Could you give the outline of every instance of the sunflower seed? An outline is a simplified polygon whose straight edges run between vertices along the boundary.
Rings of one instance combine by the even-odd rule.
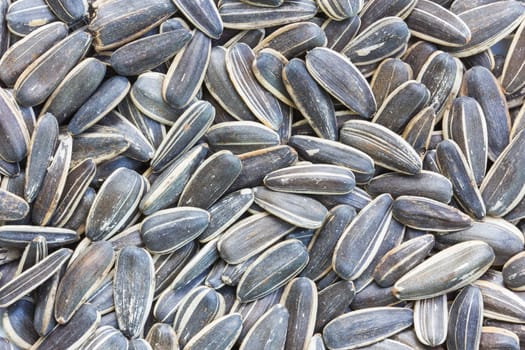
[[[221,17],[218,12],[216,5],[213,0],[199,1],[198,3],[188,0],[175,0],[174,2],[177,7],[191,23],[201,31],[211,38],[218,39],[221,35],[223,31],[223,25]]]
[[[152,304],[155,287],[154,286],[154,267],[150,256],[144,249],[133,247],[125,247],[120,252],[115,265],[114,288],[114,298],[116,315],[119,327],[124,334],[130,338],[135,338],[140,334],[144,326]]]
[[[471,33],[469,28],[463,20],[448,10],[432,1],[427,0],[417,1],[417,4],[406,19],[407,24],[409,27],[413,36],[426,40],[430,42],[446,46],[463,46],[469,43],[471,39]]]
[[[296,162],[298,158],[297,152],[292,148],[285,145],[280,145],[238,155],[242,165],[241,172],[229,189],[231,191],[238,190],[243,188],[261,185],[265,176],[272,171],[290,166]]]
[[[86,222],[86,236],[92,240],[99,240],[110,237],[120,230],[127,221],[133,214],[138,205],[142,195],[146,192],[147,182],[142,176],[131,170],[124,168],[119,168],[106,180],[97,195],[93,204],[90,209]]]
[[[464,288],[455,299],[451,307],[449,318],[447,340],[447,348],[452,350],[469,349],[475,349],[479,347],[480,341],[483,318],[483,313],[484,309],[482,296],[479,288],[471,285]]]
[[[422,108],[426,106],[430,99],[430,91],[422,84],[412,80],[408,80],[400,85],[387,96],[385,98],[381,106],[375,115],[372,121],[384,126],[397,133],[401,132],[407,125],[410,121]]]
[[[482,219],[485,215],[486,211],[481,194],[476,184],[473,173],[467,162],[466,158],[457,144],[451,140],[444,140],[438,144],[436,151],[436,159],[442,174],[446,176],[451,181],[454,192],[455,199],[462,206],[464,210],[478,219]]]
[[[1,307],[6,307],[11,305],[22,298],[25,295],[33,291],[58,271],[63,264],[68,260],[72,252],[70,249],[62,248],[51,254],[29,269],[25,271],[0,288],[0,303]]]
[[[408,240],[402,244],[392,249],[385,254],[378,263],[374,272],[374,279],[379,286],[384,287],[392,286],[396,281],[406,273],[419,264],[428,256],[434,245],[434,236],[430,234],[426,234],[422,236]]]
[[[457,244],[434,255],[417,266],[398,280],[392,289],[392,291],[396,297],[402,300],[415,300],[424,299],[445,294],[451,291],[457,290],[471,283],[479,278],[493,263],[495,256],[491,247],[486,243],[479,241],[469,241]]]
[[[203,101],[199,101],[192,104],[179,118],[173,125],[164,139],[157,149],[151,161],[151,166],[154,171],[159,172],[171,165],[177,158],[185,153],[189,149],[194,146],[205,133],[213,121],[215,111],[212,105],[208,102]]]
[[[177,335],[179,343],[182,348],[203,328],[215,320],[225,315],[225,303],[222,295],[209,288],[201,286],[196,288],[185,297],[180,303],[176,311],[173,327]]]
[[[418,174],[422,167],[421,160],[413,148],[404,140],[401,137],[390,130],[380,125],[366,121],[352,120],[344,123],[340,132],[341,142],[356,148],[371,156],[377,164],[389,169],[412,175]]]
[[[450,233],[445,235],[441,235],[437,237],[437,242],[449,245],[470,240],[478,240],[483,241],[488,244],[493,248],[496,257],[493,265],[499,266],[503,265],[509,258],[522,250],[524,245],[523,234],[513,225],[502,219],[487,217],[480,221],[474,221],[472,227],[465,230]]]
[[[48,254],[47,242],[44,236],[36,236],[25,248],[20,258],[18,267],[15,273],[15,277],[21,273],[39,262],[47,256]]]
[[[53,114],[57,119],[59,123],[62,123],[70,118],[89,98],[97,89],[100,85],[106,73],[106,66],[100,61],[95,58],[90,57],[83,60],[78,64],[68,73],[46,101],[39,114],[47,112]]]
[[[463,94],[473,97],[480,105],[486,120],[488,139],[488,156],[490,160],[495,161],[509,143],[510,125],[510,118],[507,104],[499,83],[491,72],[487,69],[483,67],[473,67],[464,74],[462,90]]]
[[[231,122],[225,122],[216,124],[209,128],[206,134],[206,138],[213,151],[228,150],[235,154],[239,154],[253,151],[279,145],[280,141],[279,135],[274,131],[257,122],[245,121],[235,121]]]
[[[91,35],[84,31],[78,31],[71,34],[60,41],[33,62],[21,73],[16,82],[14,88],[16,99],[22,106],[34,106],[44,102],[56,88],[68,73],[84,55],[90,46],[92,39]]]
[[[124,135],[115,133],[114,130],[106,127],[97,126],[90,128],[89,132],[83,133],[74,137],[73,142],[73,150],[71,162],[71,166],[75,167],[86,159],[90,158],[98,165],[106,161],[108,161],[123,153],[129,148],[130,144]]]
[[[211,268],[219,258],[219,254],[217,248],[217,238],[205,244],[188,262],[175,278],[169,288],[175,290],[183,288],[191,284],[196,281],[200,280],[202,275],[202,282],[208,274]]]
[[[155,0],[150,2],[144,7],[144,3],[136,0],[131,2],[124,0],[113,0],[98,3],[95,9],[95,15],[89,24],[88,29],[95,34],[95,39],[94,43],[95,49],[99,52],[116,48],[126,43],[138,38],[156,26],[175,13],[177,9],[175,5],[172,1],[164,0]]]
[[[242,303],[259,299],[269,294],[285,284],[294,277],[299,274],[306,265],[308,261],[308,253],[303,245],[299,240],[287,240],[272,247],[259,256],[248,268],[239,282],[237,289],[237,297]]]
[[[18,301],[6,309],[3,314],[2,326],[7,336],[12,340],[14,344],[22,348],[30,348],[33,343],[37,341],[39,337],[32,327],[32,315],[34,311],[34,305],[29,298],[25,298]]]
[[[2,204],[0,211],[0,219],[9,221],[16,220],[20,220],[26,217],[30,210],[29,204],[22,198],[0,188],[0,200]]]
[[[362,16],[361,18],[362,24],[361,29],[361,33],[354,39],[343,49],[342,53],[346,55],[352,62],[355,66],[362,66],[377,63],[386,58],[393,56],[406,45],[410,36],[410,32],[405,22],[398,17],[385,17],[380,19],[368,27],[366,27]]]
[[[95,307],[89,304],[85,304],[79,309],[68,323],[64,325],[60,325],[55,328],[46,336],[38,340],[32,347],[39,350],[50,349],[64,350],[77,348],[88,339],[98,326],[101,320],[101,317]]]
[[[414,326],[418,339],[425,345],[434,347],[442,344],[446,341],[448,328],[448,314],[447,299],[446,295],[416,301],[414,305]]]
[[[76,136],[95,124],[120,103],[122,99],[126,96],[131,86],[128,79],[123,77],[117,76],[109,79],[102,83],[93,94],[80,108],[73,116],[68,125],[68,131]]]
[[[123,336],[121,332],[114,328],[110,326],[102,326],[97,329],[89,339],[83,344],[81,349],[86,350],[90,349],[91,350],[107,349],[110,350],[124,349],[128,349],[128,340]]]
[[[316,228],[320,227],[327,212],[327,210],[322,204],[315,200],[308,197],[294,194],[282,193],[269,190],[263,187],[258,187],[253,190],[255,197],[255,203],[270,213],[291,224],[299,227],[310,228]]]
[[[254,49],[255,52],[268,48],[276,51],[283,55],[287,59],[301,56],[306,52],[316,47],[325,45],[327,40],[326,36],[321,28],[313,22],[298,22],[281,27],[264,38]]]
[[[285,87],[282,77],[282,69],[289,62],[283,54],[271,48],[264,48],[258,52],[252,66],[253,74],[259,83],[274,96],[282,102],[290,106],[294,107],[295,105]]]
[[[317,230],[308,246],[308,250],[310,257],[308,264],[302,272],[301,276],[310,278],[315,281],[319,280],[331,270],[332,253],[339,239],[346,228],[356,215],[355,209],[349,206],[343,205],[339,205],[331,209],[325,217],[322,227]]]
[[[524,277],[522,272],[525,253],[520,253],[513,256],[509,259],[507,261],[503,267],[502,271],[505,284],[507,287],[515,291],[523,291],[525,286]]]
[[[386,17],[393,16],[404,18],[408,16],[416,5],[418,1],[412,0],[397,0],[393,1],[383,0],[372,0],[367,2],[361,11],[360,14],[362,24],[361,27],[361,31],[376,23],[379,20]]]
[[[308,71],[305,63],[301,59],[293,58],[283,69],[283,78],[284,84],[293,101],[317,135],[322,138],[333,140],[337,139],[337,130],[334,106],[328,94],[321,88]]]
[[[258,120],[268,127],[274,130],[278,130],[283,120],[283,111],[277,99],[267,91],[258,83],[252,70],[252,68],[255,58],[255,54],[249,46],[243,43],[237,43],[227,50],[225,59],[226,67],[230,78],[237,92],[241,98]]]
[[[356,293],[354,285],[351,281],[339,281],[320,291],[318,295],[318,302],[317,317],[315,327],[315,331],[320,332],[325,325],[330,321],[343,314],[346,308],[352,301]]]
[[[207,37],[200,31],[194,31],[192,37],[174,58],[163,83],[162,94],[163,99],[174,108],[181,108],[187,106],[196,96],[199,89],[202,84],[208,64],[210,60],[211,50],[211,39]]]
[[[327,324],[323,331],[323,338],[326,345],[330,350],[347,349],[352,349],[372,344],[391,336],[412,325],[413,321],[413,312],[409,309],[389,307],[380,307],[376,308],[370,308],[366,310],[354,311],[344,314],[336,318]]]
[[[250,329],[244,338],[239,348],[241,350],[265,348],[272,349],[280,349],[284,348],[287,334],[287,327],[289,319],[289,313],[286,307],[280,304],[277,304],[264,313],[254,325]]]
[[[445,112],[449,109],[452,102],[460,90],[463,67],[460,60],[446,53],[439,51],[434,51],[428,58],[420,69],[417,80],[425,85],[431,93],[430,102],[436,111],[436,116],[440,119]]]
[[[406,63],[396,58],[390,58],[383,61],[377,68],[371,80],[371,88],[378,106],[382,106],[383,103],[386,97],[402,84],[413,78],[412,68]]]
[[[239,221],[225,232],[220,238],[218,244],[218,249],[222,258],[227,262],[231,264],[238,264],[263,251],[293,230],[294,226],[266,213],[262,213],[251,216]]]
[[[136,339],[128,340],[128,350],[153,350],[151,346],[145,339],[140,338]]]
[[[379,196],[364,208],[347,227],[339,239],[334,251],[332,266],[335,272],[344,279],[351,280],[358,278],[368,266],[371,262],[378,250],[379,246],[385,235],[391,218],[391,213],[392,197],[386,194]]]
[[[473,284],[480,289],[483,297],[484,309],[484,317],[514,323],[519,323],[523,324],[525,321],[525,302],[515,293],[495,283],[486,281],[478,280]]]
[[[232,348],[235,342],[239,336],[242,328],[242,320],[240,314],[236,313],[232,313],[222,317],[209,324],[197,333],[186,345],[183,349],[186,350],[194,350],[198,349],[209,350],[226,350]]]
[[[393,215],[396,220],[405,225],[416,229],[443,232],[448,232],[466,229],[472,226],[472,219],[461,211],[453,207],[432,199],[416,196],[410,196],[404,195],[397,198],[393,205]]]
[[[41,186],[41,189],[35,199],[32,208],[32,219],[34,223],[41,225],[45,225],[50,222],[55,212],[62,194],[65,188],[69,168],[71,163],[72,151],[72,139],[70,135],[58,138],[59,143],[53,159],[47,168],[46,173]]]
[[[111,66],[119,75],[138,75],[156,67],[167,61],[179,51],[191,38],[191,34],[188,30],[181,28],[150,36],[131,42],[121,47],[111,55]]]
[[[503,216],[509,213],[519,202],[523,196],[524,189],[522,185],[523,181],[516,170],[519,169],[522,159],[520,151],[525,139],[525,132],[521,131],[510,143],[499,156],[485,177],[480,188],[487,209],[487,213],[494,216]]]
[[[375,99],[371,89],[366,80],[354,65],[344,56],[330,49],[318,47],[308,52],[306,56],[306,66],[309,72],[316,81],[329,93],[347,107],[365,118],[369,118],[373,115],[377,108]]]
[[[56,22],[44,26],[36,30],[29,35],[10,47],[2,56],[0,60],[0,79],[8,86],[13,86],[21,73],[38,57],[43,54],[55,44],[67,35],[67,27],[64,23]],[[22,4],[22,0],[15,5]],[[10,16],[14,15],[11,12]],[[10,17],[8,15],[8,22]]]
[[[288,329],[286,335],[286,340],[285,349],[306,349],[310,337],[314,334],[315,321],[317,316],[318,298],[316,286],[310,279],[303,277],[299,277],[289,282],[282,295],[280,303],[285,306],[289,313],[288,324]]]
[[[240,1],[230,0],[222,0],[219,6],[219,14],[223,21],[225,28],[246,30],[270,27],[275,26],[281,26],[287,24],[310,19],[316,15],[318,9],[315,1],[311,0],[284,0],[283,4],[277,8],[261,7],[246,4]]]
[[[476,7],[459,13],[458,16],[470,29],[472,39],[465,45],[455,48],[451,48],[450,52],[457,57],[462,57],[474,55],[487,49],[513,31],[521,23],[525,16],[525,10],[518,0],[507,3],[497,1],[495,2]],[[488,16],[491,14],[498,14],[494,16]]]
[[[326,35],[327,39],[327,43],[326,47],[338,52],[342,51],[343,48],[347,46],[350,41],[354,38],[358,31],[361,24],[360,17],[358,16],[353,16],[349,18],[341,21],[337,21],[329,19],[324,22],[321,26]]]
[[[151,350],[158,350],[179,349],[179,344],[176,333],[170,325],[163,323],[155,323],[149,330],[145,339],[151,346]]]
[[[446,127],[443,128],[445,138],[449,138],[456,142],[466,158],[467,162],[472,170],[477,185],[480,184],[486,172],[487,165],[488,131],[483,111],[475,99],[466,96],[462,96],[455,99],[452,104],[450,112],[443,118],[443,123]]]
[[[157,254],[166,254],[171,253],[179,249],[200,235],[208,225],[210,218],[209,213],[202,209],[186,207],[175,208],[158,211],[144,219],[140,227],[142,238],[147,249],[151,252]]]
[[[510,331],[503,328],[493,327],[482,327],[481,339],[480,344],[480,349],[488,349],[505,348],[514,350],[520,349],[520,340],[518,336],[514,333]]]
[[[75,242],[79,240],[79,236],[74,231],[64,228],[44,227],[24,225],[4,225],[0,227],[0,242],[3,247],[12,247],[22,249],[37,236],[43,236],[46,240],[47,244],[49,248],[55,248],[67,245]]]
[[[30,139],[30,135],[20,110],[15,102],[7,92],[6,90],[0,88],[0,111],[3,116],[0,120],[0,130],[5,136],[0,143],[0,158],[8,162],[16,162],[20,161],[25,157],[29,147]]]
[[[228,151],[221,151],[214,154],[200,165],[190,179],[180,197],[179,202],[179,206],[192,206],[206,209],[215,203],[227,190],[239,175],[242,167],[240,159]]]

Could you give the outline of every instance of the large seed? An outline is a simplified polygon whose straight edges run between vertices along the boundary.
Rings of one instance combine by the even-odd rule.
[[[372,344],[389,337],[411,326],[413,322],[413,312],[409,309],[389,307],[380,307],[378,308],[370,308],[365,310],[353,311],[342,315],[336,318],[327,324],[323,331],[323,339],[329,350],[352,349]]]
[[[308,262],[308,252],[302,243],[294,239],[290,239],[278,244],[269,249],[258,257],[248,268],[239,282],[237,289],[237,297],[242,303],[259,299],[269,294],[273,291],[279,288],[301,272]]]
[[[469,241],[457,244],[434,255],[417,266],[397,281],[392,289],[392,291],[396,297],[402,300],[415,300],[424,299],[445,294],[451,291],[457,290],[477,280],[493,263],[495,256],[491,247],[486,243],[479,241]]]
[[[385,127],[377,124],[365,121],[353,120],[344,123],[340,131],[341,142],[356,148],[371,156],[377,164],[389,169],[403,173],[414,175],[420,173],[422,166],[421,159],[413,148],[401,137]]]
[[[342,234],[335,248],[332,263],[334,271],[342,278],[348,280],[353,280],[359,277],[368,266],[376,254],[385,235],[391,219],[391,213],[392,197],[387,194],[379,196],[362,210],[359,213]]]
[[[437,346],[444,343],[447,337],[448,325],[449,320],[448,316],[447,297],[446,295],[416,301],[414,305],[414,328],[419,340],[424,344],[428,346]]]
[[[150,255],[143,248],[127,247],[120,251],[119,255],[116,262],[114,280],[114,290],[115,310],[119,327],[124,334],[130,338],[135,338],[140,334],[143,328],[149,314],[153,299],[153,294],[155,289],[154,268]]]
[[[451,307],[449,319],[447,339],[447,348],[453,350],[458,350],[475,349],[479,347],[480,341],[483,318],[483,301],[480,289],[475,286],[467,286],[461,291],[455,299]]]
[[[194,336],[186,345],[183,349],[186,350],[195,350],[199,349],[206,350],[226,350],[231,349],[241,332],[242,326],[242,320],[240,314],[236,313],[231,313],[214,321],[205,327]]]
[[[244,338],[239,348],[240,350],[261,349],[267,348],[270,349],[283,349],[285,344],[289,314],[287,308],[280,304],[277,304],[264,313],[257,322],[253,325]]]
[[[101,241],[92,244],[76,258],[68,268],[61,280],[56,293],[55,313],[55,317],[59,324],[64,324],[68,322],[75,313],[87,299],[93,291],[98,288],[102,280],[113,266],[114,258],[114,253],[111,244],[107,242]]]
[[[314,131],[319,137],[331,140],[337,140],[337,130],[335,114],[335,110],[329,95],[321,88],[308,71],[305,63],[297,58],[293,58],[283,69],[283,79],[285,86],[293,101]]]
[[[393,214],[394,218],[405,225],[416,229],[446,232],[461,230],[472,226],[472,219],[461,211],[453,207],[434,200],[422,197],[405,195],[397,198],[394,203],[393,208]]]
[[[223,24],[215,3],[211,0],[200,0],[197,2],[190,0],[175,0],[174,2],[177,7],[184,15],[191,22],[201,31],[210,37],[216,39],[220,37],[223,31]]]

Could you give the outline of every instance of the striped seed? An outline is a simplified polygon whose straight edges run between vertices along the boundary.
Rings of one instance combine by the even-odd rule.
[[[455,298],[450,310],[449,319],[447,339],[447,348],[453,350],[458,350],[475,349],[479,347],[480,343],[482,325],[484,308],[481,292],[478,287],[472,285],[464,288]]]

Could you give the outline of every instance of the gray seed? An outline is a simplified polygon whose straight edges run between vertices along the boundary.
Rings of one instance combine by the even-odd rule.
[[[55,317],[59,324],[66,324],[88,298],[99,286],[102,280],[113,266],[114,258],[114,253],[113,248],[109,242],[100,241],[92,244],[75,259],[67,269],[58,286],[54,311]],[[82,276],[81,280],[78,276]]]
[[[215,114],[215,110],[209,102],[203,101],[197,101],[190,106],[177,120],[170,129],[168,133],[158,147],[151,161],[151,166],[154,172],[159,172],[171,165],[174,161],[197,143],[199,139],[203,136],[213,121]]]
[[[437,297],[426,299],[416,301],[414,305],[414,326],[418,339],[425,345],[434,347],[442,344],[446,341],[449,321],[448,317],[447,296],[443,295]]]
[[[323,338],[327,348],[331,350],[346,349],[351,349],[372,344],[391,336],[412,325],[413,321],[413,315],[412,310],[408,309],[389,307],[369,308],[371,309],[350,312],[336,318],[327,324],[323,331]]]
[[[77,64],[87,51],[93,39],[89,33],[82,31],[77,31],[64,38],[47,51],[27,67],[18,78],[15,84],[14,89],[16,99],[22,106],[34,106],[44,102],[56,88],[72,68]]]
[[[434,246],[434,236],[430,234],[426,234],[421,236],[411,239],[396,247],[387,252],[379,261],[374,271],[374,279],[379,286],[383,287],[387,287],[391,286],[401,277],[423,261],[427,257]]]
[[[43,0],[23,0],[16,3],[8,3],[7,14],[3,8],[2,12],[5,17],[7,24],[7,28],[11,34],[10,38],[11,43],[15,43],[14,36],[24,37],[43,26],[47,24],[58,20],[51,10]]]
[[[453,350],[460,350],[475,349],[479,347],[482,327],[484,306],[480,289],[475,286],[467,286],[461,291],[455,299],[451,307],[449,319],[447,339],[447,348]]]
[[[301,56],[308,51],[317,47],[326,45],[327,39],[325,34],[321,28],[316,24],[311,22],[298,22],[281,27],[264,38],[254,49],[255,53],[267,48],[272,49],[280,53],[287,59]]]
[[[230,122],[224,122],[216,124],[209,128],[206,134],[206,139],[213,151],[228,150],[235,154],[240,154],[279,145],[280,141],[279,134],[271,129],[259,123],[250,121],[234,121]]]
[[[396,297],[402,300],[415,300],[424,299],[445,294],[451,291],[457,290],[475,281],[492,265],[495,256],[491,247],[485,243],[480,241],[469,241],[457,244],[438,253],[423,262],[399,279],[391,290]]]
[[[11,305],[26,295],[34,290],[42,284],[61,268],[60,267],[70,258],[72,252],[70,249],[62,248],[51,254],[32,267],[22,273],[0,288],[0,303],[1,307],[6,307]]]
[[[393,16],[397,16],[401,18],[404,18],[408,16],[416,5],[418,1],[410,0],[372,0],[367,2],[361,11],[360,14],[362,24],[361,27],[361,32],[384,17]]]
[[[445,8],[432,1],[427,0],[417,1],[417,4],[406,19],[407,24],[409,27],[413,36],[426,40],[430,42],[446,46],[460,47],[468,44],[471,39],[471,33],[469,28],[465,22],[459,17]]]
[[[30,298],[25,298],[18,301],[6,309],[3,314],[2,321],[2,326],[5,333],[13,342],[16,345],[22,348],[30,348],[33,343],[37,341],[39,337],[32,327],[32,315],[34,310],[34,306]]]
[[[493,327],[482,327],[480,346],[480,349],[484,350],[487,349],[492,349],[505,348],[511,350],[515,350],[520,349],[520,340],[518,336],[514,333],[510,331],[503,328]]]
[[[504,287],[489,281],[478,280],[472,284],[479,288],[483,297],[484,308],[483,313],[484,317],[513,323],[525,324],[525,301],[522,299],[515,293],[509,290]]]
[[[358,16],[353,16],[345,20],[340,21],[336,21],[331,19],[327,19],[321,26],[327,38],[327,42],[326,47],[338,52],[342,51],[355,36],[357,33],[361,24],[360,17]]]
[[[0,242],[3,247],[12,247],[22,249],[38,235],[45,237],[47,244],[49,248],[55,248],[67,245],[75,242],[79,240],[79,236],[76,232],[66,228],[43,227],[39,226],[21,225],[4,225],[0,227]]]
[[[14,220],[20,220],[26,217],[30,210],[29,204],[22,198],[0,188],[0,200],[2,204],[0,211],[0,219],[9,221]]]
[[[219,7],[219,13],[223,21],[225,28],[242,29],[246,30],[276,26],[281,26],[287,24],[309,19],[315,16],[318,10],[316,2],[312,0],[284,0],[283,4],[277,8],[259,7],[246,4],[240,1],[230,0],[223,0]]]
[[[100,240],[112,236],[122,228],[133,214],[146,190],[147,186],[146,180],[134,171],[124,168],[119,168],[106,180],[98,192],[94,202],[91,207],[86,222],[86,236],[92,240]]]
[[[328,322],[343,314],[349,304],[350,305],[356,293],[354,285],[351,281],[339,281],[327,287],[319,292],[318,297],[318,304],[317,315],[315,325],[315,331],[320,332]]]
[[[524,291],[525,283],[523,274],[524,268],[523,268],[525,253],[521,252],[508,259],[504,266],[502,270],[504,282],[507,287],[514,291]]]
[[[335,248],[332,262],[332,266],[335,272],[342,278],[348,280],[353,280],[359,277],[372,261],[378,250],[380,245],[384,238],[392,216],[391,215],[392,197],[387,194],[379,196],[359,212],[359,213],[347,227],[341,236]]]
[[[58,326],[46,336],[38,340],[31,348],[40,350],[51,349],[64,350],[73,348],[73,349],[77,348],[88,339],[98,326],[101,320],[101,316],[94,306],[86,304],[81,307],[67,324]]]
[[[242,327],[242,320],[240,315],[236,313],[232,313],[216,320],[205,327],[194,336],[186,345],[183,349],[186,350],[195,350],[199,349],[206,350],[227,350],[232,348],[240,334]]]
[[[155,323],[149,330],[145,340],[149,343],[152,350],[160,350],[179,349],[179,345],[177,335],[171,326],[167,324],[163,323]]]
[[[335,116],[335,110],[329,95],[321,88],[308,71],[305,63],[297,58],[293,58],[283,69],[283,80],[286,88],[296,106],[308,122],[318,137],[333,140],[337,140],[337,128]]]
[[[315,321],[317,317],[318,301],[317,289],[314,283],[310,279],[303,277],[299,277],[289,282],[282,295],[280,303],[285,306],[289,313],[288,324],[288,329],[286,335],[286,343],[284,349],[288,350],[299,349],[306,349],[308,345],[309,339],[313,336],[315,325]]]
[[[242,302],[247,302],[259,299],[269,294],[282,286],[301,272],[308,262],[308,253],[303,245],[300,241],[292,239],[293,240],[287,240],[272,247],[259,256],[248,268],[239,282],[237,289],[237,298]]]
[[[225,315],[225,303],[222,295],[207,287],[202,286],[194,289],[181,301],[177,309],[173,323],[173,327],[177,335],[179,343],[182,348],[201,330],[206,326],[215,320]]]
[[[181,108],[186,106],[191,103],[196,96],[203,81],[210,58],[211,52],[211,39],[207,37],[200,31],[194,31],[191,38],[175,57],[172,62],[164,80],[162,90],[162,97],[168,104],[175,108]]]
[[[223,24],[216,5],[213,0],[203,0],[196,2],[189,0],[175,0],[174,2],[177,7],[191,23],[201,31],[210,37],[216,39],[220,37],[223,31]]]
[[[157,254],[167,254],[175,251],[183,247],[201,234],[208,225],[210,218],[210,214],[206,211],[198,208],[184,207],[168,209],[158,211],[151,215],[146,217],[142,222],[140,228],[142,239],[147,249],[151,252]]]
[[[118,324],[121,331],[129,338],[136,338],[142,331],[150,310],[152,304],[155,287],[154,267],[150,256],[143,248],[127,247],[121,250],[118,256],[115,267],[114,284],[114,296],[115,308]]]
[[[285,344],[287,332],[287,328],[289,317],[289,313],[286,307],[280,304],[277,304],[264,313],[257,322],[253,325],[244,338],[239,348],[240,350],[259,349],[266,349],[270,350],[277,349],[283,349]]]
[[[448,232],[466,229],[472,226],[472,219],[461,211],[453,207],[431,199],[415,196],[409,196],[403,195],[396,199],[393,206],[393,215],[396,220],[405,225],[415,229],[436,231],[441,232]]]
[[[525,26],[522,22],[515,33],[504,62],[503,69],[501,75],[501,84],[506,94],[510,94],[518,92],[522,88],[524,84],[523,82],[524,74],[522,62],[524,58],[523,55],[524,35],[523,35]],[[1,60],[0,65],[1,67]]]
[[[419,174],[422,167],[421,160],[413,148],[402,138],[390,130],[380,125],[366,121],[352,120],[344,123],[340,131],[341,137],[341,142],[356,148],[371,156],[377,164],[392,170],[411,175]]]

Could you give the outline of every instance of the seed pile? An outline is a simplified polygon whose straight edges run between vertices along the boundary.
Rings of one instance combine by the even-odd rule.
[[[0,275],[1,349],[301,350],[518,349],[525,343],[525,103],[525,3],[515,0],[107,0],[0,0]]]

